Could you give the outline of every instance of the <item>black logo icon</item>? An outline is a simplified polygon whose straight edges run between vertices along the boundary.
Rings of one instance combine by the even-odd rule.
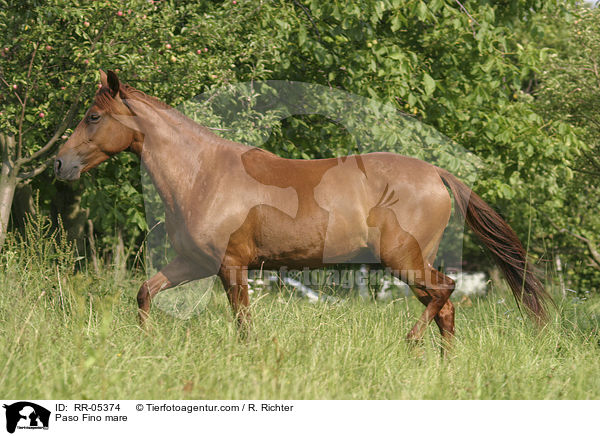
[[[9,433],[14,433],[16,428],[23,429],[48,429],[50,415],[50,411],[41,406],[30,402],[22,401],[7,405],[2,405],[6,410],[6,428]]]

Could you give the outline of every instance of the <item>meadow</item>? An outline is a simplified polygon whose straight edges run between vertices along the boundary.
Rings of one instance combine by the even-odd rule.
[[[249,341],[240,341],[223,291],[206,293],[194,316],[182,320],[158,309],[179,295],[198,295],[191,283],[186,290],[169,290],[153,309],[149,330],[141,330],[137,322],[135,297],[143,275],[120,272],[107,266],[98,274],[83,268],[73,273],[73,259],[68,248],[46,242],[42,235],[29,235],[34,244],[20,244],[10,239],[0,255],[0,397],[7,398],[69,399],[461,399],[600,399],[600,298],[557,297],[550,323],[540,332],[530,320],[521,317],[511,296],[497,284],[486,297],[457,302],[457,327],[455,344],[448,357],[441,359],[438,328],[432,324],[421,347],[409,348],[403,339],[423,308],[414,297],[378,302],[349,298],[339,303],[309,303],[284,289],[274,293],[252,295],[253,332]]]

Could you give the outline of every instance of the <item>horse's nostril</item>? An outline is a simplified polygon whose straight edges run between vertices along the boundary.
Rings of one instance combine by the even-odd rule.
[[[62,165],[62,160],[60,159],[56,159],[55,162],[55,173],[58,173]]]

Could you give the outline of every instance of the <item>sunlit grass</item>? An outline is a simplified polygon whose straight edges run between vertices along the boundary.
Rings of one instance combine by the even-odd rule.
[[[409,348],[403,338],[423,310],[415,298],[403,298],[390,302],[373,302],[349,299],[340,304],[310,303],[285,293],[253,295],[253,330],[249,342],[239,340],[225,296],[217,289],[198,308],[196,317],[179,319],[154,307],[150,331],[142,331],[137,324],[135,295],[143,277],[127,277],[119,281],[109,269],[99,276],[89,272],[71,273],[50,262],[33,262],[30,257],[9,248],[1,254],[0,287],[0,396],[7,398],[65,399],[72,398],[104,399],[179,398],[209,399],[272,398],[299,399],[572,399],[600,398],[599,300],[560,299],[547,328],[539,332],[528,319],[521,319],[513,301],[506,295],[493,295],[458,305],[456,340],[449,357],[441,360],[439,333],[432,324],[421,347]]]

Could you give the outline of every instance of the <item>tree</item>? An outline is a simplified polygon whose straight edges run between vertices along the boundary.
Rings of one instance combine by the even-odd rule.
[[[30,86],[34,103],[27,104],[23,127],[23,151],[27,157],[41,149],[75,101],[81,85],[85,83],[81,107],[87,107],[98,68],[116,69],[123,80],[175,107],[201,93],[237,83],[275,78],[315,83],[393,104],[405,117],[428,124],[478,156],[484,162],[477,174],[465,172],[458,175],[474,184],[475,189],[506,216],[520,235],[531,235],[531,250],[545,257],[544,241],[558,233],[550,223],[569,202],[565,188],[570,182],[581,142],[577,126],[540,110],[534,95],[550,52],[543,44],[551,45],[571,14],[565,4],[532,0],[459,2],[455,0],[351,0],[343,3],[303,0],[201,2],[133,1],[127,10],[110,1],[74,5],[63,0],[10,4],[2,0],[1,41],[9,51],[1,51],[1,73],[9,85]],[[82,201],[101,236],[99,242],[108,248],[121,228],[124,240],[138,243],[146,230],[138,162],[132,155],[119,155],[83,178]],[[357,152],[356,145],[341,126],[319,116],[290,117],[276,126],[264,146],[285,157],[312,158]],[[406,137],[388,134],[387,126],[372,124],[374,142],[361,145],[360,151],[384,150],[405,152]],[[12,94],[5,94],[0,119],[0,133],[18,135],[19,100]],[[43,171],[31,184],[51,197],[51,175]],[[439,162],[431,139],[424,135],[422,153],[428,160]],[[26,70],[36,43],[38,50],[29,80]],[[252,110],[253,98],[240,102],[241,110]],[[226,128],[225,119],[215,119],[215,127]],[[546,17],[552,17],[554,26],[543,24]],[[451,169],[461,162],[444,162]],[[472,250],[469,256],[479,259],[478,251]]]
[[[78,15],[86,12],[93,18],[93,12],[99,12],[99,8],[64,8],[51,5],[43,10],[32,2],[0,3],[0,28],[1,32],[0,47],[0,83],[5,90],[0,96],[2,107],[0,114],[0,145],[2,156],[2,170],[0,178],[0,248],[5,238],[14,194],[17,184],[29,183],[49,167],[53,159],[53,152],[77,113],[83,90],[92,84],[93,73],[89,67],[89,59],[98,53],[98,44],[104,29],[97,29],[84,37],[74,38],[66,22],[72,13]],[[75,31],[81,35],[86,22],[82,21],[74,25]],[[68,52],[72,59],[64,55]]]
[[[564,188],[572,177],[572,166],[581,142],[574,127],[562,119],[545,117],[538,112],[532,93],[532,84],[541,72],[549,50],[542,45],[565,27],[569,12],[564,3],[534,1],[489,2],[485,1],[462,3],[454,0],[412,1],[351,1],[343,3],[300,0],[281,6],[296,10],[291,21],[274,21],[285,40],[293,41],[282,65],[284,77],[315,82],[394,103],[399,110],[433,127],[477,155],[484,162],[474,181],[474,189],[502,212],[521,236],[531,234],[531,251],[544,258],[544,241],[553,235],[554,231],[547,218],[560,214],[566,198]],[[399,142],[384,145],[386,149],[404,152]],[[542,25],[542,19],[553,16],[553,27]],[[468,255],[472,259],[482,259],[472,247]],[[295,145],[300,149],[311,148],[305,141]],[[465,179],[473,174],[459,174]],[[435,162],[434,155],[427,160]]]
[[[0,133],[3,163],[0,185],[0,245],[5,236],[14,191],[17,184],[31,182],[44,193],[45,208],[53,194],[52,175],[46,172],[58,144],[68,133],[71,121],[82,116],[81,110],[88,105],[96,82],[99,68],[115,68],[132,84],[174,105],[201,93],[205,88],[229,81],[259,79],[266,71],[264,59],[272,59],[273,45],[266,30],[245,36],[262,9],[251,4],[239,5],[232,3],[217,5],[209,1],[172,3],[137,0],[128,4],[129,9],[124,9],[117,3],[108,1],[77,4],[62,0],[47,1],[0,2],[0,77],[4,91],[0,96]],[[119,228],[126,229],[126,241],[146,230],[141,198],[139,167],[131,156],[125,156],[104,166],[92,176],[83,180],[87,186],[82,199],[84,205],[92,208],[90,217],[101,222],[96,227],[107,234],[115,234]]]
[[[536,105],[545,118],[553,120],[565,120],[577,131],[579,139],[576,159],[568,166],[575,176],[564,188],[564,208],[552,218],[550,223],[554,233],[552,244],[556,256],[562,256],[562,262],[569,270],[569,284],[580,290],[596,286],[600,281],[600,220],[593,210],[600,201],[600,114],[598,110],[600,99],[600,9],[578,6],[572,9],[566,26],[549,41],[549,48],[542,71],[538,79],[540,83],[536,96]],[[555,27],[557,17],[549,15],[545,17],[547,25]]]

